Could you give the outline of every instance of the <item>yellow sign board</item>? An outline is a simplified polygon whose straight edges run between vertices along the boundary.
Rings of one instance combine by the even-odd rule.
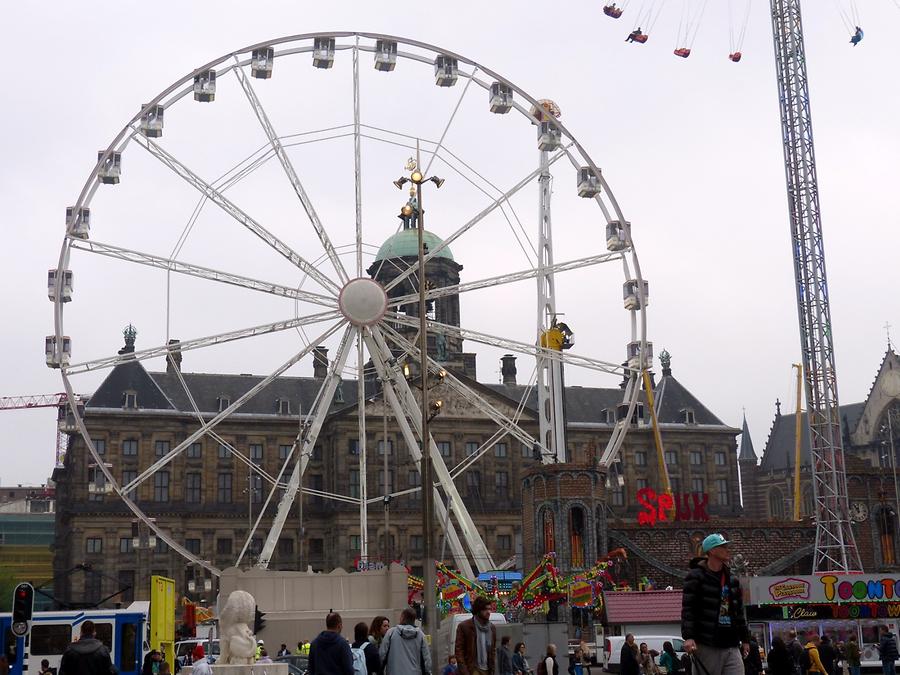
[[[174,667],[175,617],[176,609],[175,580],[153,574],[151,578],[150,609],[150,648],[161,652],[165,661]]]

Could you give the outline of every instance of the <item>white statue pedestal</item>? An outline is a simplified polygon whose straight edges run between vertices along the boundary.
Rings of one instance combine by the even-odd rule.
[[[255,663],[251,665],[225,665],[213,664],[211,667],[214,675],[289,675],[288,664],[284,662],[278,662],[274,663]],[[179,672],[180,675],[191,675],[192,666],[185,666]]]

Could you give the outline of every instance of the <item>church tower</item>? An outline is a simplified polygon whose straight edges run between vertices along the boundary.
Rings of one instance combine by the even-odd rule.
[[[386,286],[407,270],[416,265],[418,258],[418,235],[414,219],[402,213],[403,229],[391,236],[382,244],[373,262],[367,270],[371,278]],[[463,353],[463,339],[457,336],[446,336],[436,331],[428,331],[428,355],[451,371],[475,379],[476,375],[475,353]],[[462,266],[455,261],[449,246],[443,248],[426,263],[426,290],[459,285]],[[454,293],[427,301],[426,309],[427,319],[453,327],[460,327],[460,306],[458,294]],[[418,273],[404,279],[388,292],[391,301],[404,296],[409,296],[410,300],[396,307],[395,311],[408,317],[418,319]],[[391,326],[409,341],[415,343],[417,339],[418,329],[411,326],[397,323]],[[443,242],[439,237],[426,230],[423,236],[426,255]],[[410,361],[410,368],[415,372],[418,365]]]

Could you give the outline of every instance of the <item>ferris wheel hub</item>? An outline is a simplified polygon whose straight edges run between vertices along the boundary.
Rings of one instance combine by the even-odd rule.
[[[384,315],[387,309],[388,297],[382,285],[373,279],[360,277],[350,280],[342,289],[339,296],[339,308],[343,315],[351,324],[361,327],[370,326],[378,322]]]

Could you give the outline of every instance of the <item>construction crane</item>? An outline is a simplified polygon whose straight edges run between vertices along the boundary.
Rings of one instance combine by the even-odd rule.
[[[816,525],[813,573],[862,571],[861,561],[850,523],[831,321],[821,222],[800,0],[770,0],[779,96],[799,322],[811,449],[811,467]]]
[[[0,410],[11,410],[45,408],[57,408],[56,466],[62,466],[68,443],[69,434],[76,430],[69,424],[67,416],[68,405],[69,401],[66,393],[4,397],[0,397]],[[82,405],[83,396],[76,395],[75,405]]]

